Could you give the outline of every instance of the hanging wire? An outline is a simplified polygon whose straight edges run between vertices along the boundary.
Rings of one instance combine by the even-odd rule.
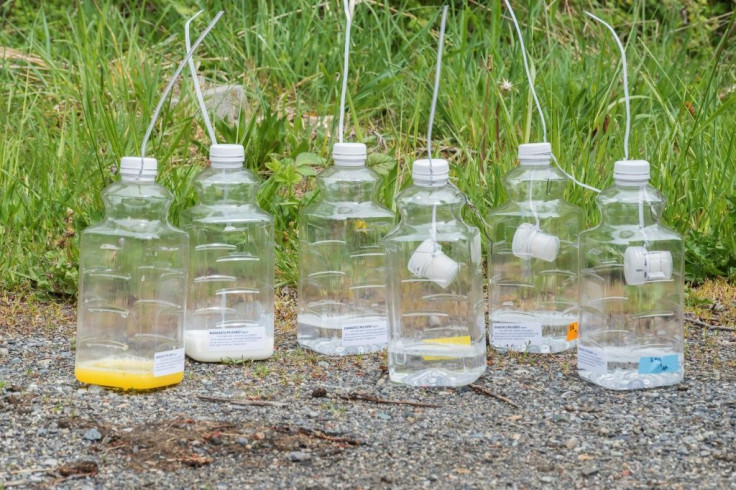
[[[177,78],[191,57],[204,39],[214,27],[225,12],[221,10],[210,23],[195,42],[177,68],[165,89],[154,111],[153,116],[145,134],[141,146],[141,167],[139,171],[139,179],[142,175],[145,152],[147,144],[164,103]]]
[[[347,21],[345,37],[344,56],[340,105],[339,126],[339,142],[342,143],[343,139],[345,112],[345,104],[347,85],[349,63],[350,45],[350,37],[352,22],[352,16],[348,0],[343,0],[343,4]]]
[[[605,26],[610,31],[613,36],[622,56],[623,76],[626,117],[626,123],[624,139],[624,157],[627,161],[629,157],[629,138],[631,122],[630,107],[630,102],[628,86],[628,81],[627,62],[625,50],[618,36],[612,26],[606,22],[587,11],[584,13]]]
[[[534,82],[531,73],[522,34],[521,29],[509,0],[504,0],[513,23],[519,40],[526,74],[530,89],[538,111],[543,131],[543,141],[547,142],[547,136],[546,121],[534,86]],[[557,168],[567,177],[577,185],[586,189],[599,193],[601,190],[583,183],[579,181],[572,175],[566,172],[560,165],[553,152],[551,158]]]
[[[442,10],[442,15],[440,27],[439,44],[438,49],[432,100],[431,102],[427,134],[427,146],[429,166],[429,172],[430,184],[434,183],[431,143],[432,139],[432,132],[440,83],[443,48],[448,8],[446,4]],[[437,207],[437,202],[434,202],[432,210],[432,224],[430,230],[430,237],[435,245],[435,249],[434,253],[439,253],[436,240],[437,217],[436,219]]]
[[[631,122],[629,89],[628,86],[628,80],[627,61],[624,47],[618,35],[611,25],[587,11],[586,10],[585,14],[605,26],[611,33],[619,49],[622,59],[623,82],[626,114],[626,123],[624,141],[624,159],[629,160],[629,138]],[[648,238],[645,231],[644,208],[644,201],[649,202],[646,190],[646,186],[640,186],[638,196],[639,200],[638,209],[639,226],[642,231],[644,238],[644,245],[646,249],[649,245]]]
[[[204,100],[196,70],[193,57],[190,57],[188,64],[194,85],[196,97],[203,117],[206,128],[212,144],[217,144],[217,140]],[[194,20],[204,11],[201,10],[185,23],[185,40],[187,52],[191,50],[190,33],[190,23]]]
[[[542,109],[535,90],[534,85],[529,66],[529,64],[523,39],[522,33],[514,12],[508,0],[504,0],[516,30],[521,48],[525,71],[527,78],[541,121],[543,132],[543,141],[547,141],[547,136],[546,123]]]
[[[430,166],[430,175],[432,171],[432,152],[431,148],[432,142],[432,134],[440,83],[443,49],[444,39],[446,27],[446,21],[448,9],[448,6],[444,6],[442,12],[439,41],[435,73],[434,85],[429,118],[427,134],[427,149]]]

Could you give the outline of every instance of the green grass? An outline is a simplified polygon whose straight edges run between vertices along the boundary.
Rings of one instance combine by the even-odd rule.
[[[135,155],[164,84],[183,55],[183,25],[195,11],[190,2],[79,0],[74,8],[59,0],[32,7],[28,1],[0,4],[0,45],[17,50],[0,57],[0,126],[0,289],[75,294],[79,231],[104,215],[99,191],[116,179],[113,170],[123,155]],[[630,156],[652,162],[652,183],[670,198],[663,220],[686,236],[689,278],[696,279],[714,275],[736,276],[736,91],[728,92],[736,79],[736,36],[726,29],[736,21],[728,2],[688,4],[688,23],[684,25],[679,2],[635,0],[624,8],[584,2],[514,2],[537,73],[537,88],[548,119],[549,139],[563,167],[591,186],[609,186],[614,161],[623,158],[624,111],[618,51],[606,30],[583,18],[586,8],[611,21],[625,40],[628,51],[633,120]],[[326,164],[337,122],[343,27],[340,1],[207,1],[209,19],[222,3],[228,12],[198,52],[199,71],[209,82],[242,84],[250,101],[237,123],[216,123],[221,140],[245,143],[249,166],[265,178],[259,202],[277,217],[279,281],[292,284],[296,279],[294,222],[300,206],[314,197],[313,175]],[[533,110],[513,29],[499,2],[451,1],[440,101],[434,131],[437,149],[452,161],[455,181],[482,213],[505,200],[500,177],[514,165],[517,144],[541,139],[541,127]],[[349,130],[378,154],[372,161],[387,176],[380,197],[391,206],[395,193],[409,182],[410,162],[424,151],[440,2],[367,0],[356,6],[349,86]],[[200,123],[190,80],[184,79],[180,104],[165,109],[148,148],[160,162],[160,181],[175,193],[172,221],[194,200],[191,179],[204,166],[209,143]],[[592,193],[570,186],[567,197],[587,210],[590,225],[599,220]],[[204,28],[204,19],[196,21],[195,33]],[[509,91],[502,87],[504,79],[513,83]],[[333,116],[324,127],[320,116]]]

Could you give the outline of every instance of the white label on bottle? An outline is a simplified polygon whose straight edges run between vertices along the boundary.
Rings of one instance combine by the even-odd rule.
[[[154,377],[158,377],[168,375],[180,373],[184,371],[185,361],[185,348],[156,353],[154,356]]]
[[[266,337],[265,327],[252,326],[254,327],[213,329],[208,331],[208,345],[210,350],[215,351],[227,351],[241,349],[245,349],[250,350],[264,348]]]
[[[364,321],[355,321],[342,324],[342,347],[353,347],[378,344],[386,344],[388,341],[388,329],[386,320],[368,319]]]
[[[538,345],[543,342],[542,333],[542,327],[541,323],[506,323],[492,322],[492,345],[501,346],[521,347],[528,345]]]
[[[608,370],[606,355],[603,349],[583,346],[578,344],[578,369],[583,370],[590,371],[596,374],[606,374]]]

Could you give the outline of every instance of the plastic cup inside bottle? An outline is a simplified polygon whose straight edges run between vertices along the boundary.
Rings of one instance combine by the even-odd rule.
[[[409,260],[408,267],[409,271],[416,276],[426,278],[443,288],[448,287],[454,280],[457,275],[459,268],[459,264],[442,252],[441,245],[431,239],[426,239],[414,252]]]
[[[672,278],[673,265],[672,256],[669,251],[658,251],[648,252],[645,247],[637,246],[639,247],[627,247],[624,257],[624,272],[626,283],[630,285],[638,285],[649,281],[668,280]]]
[[[533,225],[529,223],[523,223],[517,229],[514,235],[512,243],[512,251],[515,256],[519,258],[535,258],[549,262],[554,261],[558,254],[560,245],[559,238],[553,235],[540,231]]]

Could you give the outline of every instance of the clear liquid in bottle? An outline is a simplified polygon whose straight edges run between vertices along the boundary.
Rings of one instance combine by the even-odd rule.
[[[628,390],[678,384],[684,377],[684,335],[683,331],[684,275],[684,247],[680,235],[661,224],[659,219],[665,200],[657,190],[649,186],[649,164],[645,161],[620,161],[615,164],[614,186],[600,193],[597,200],[602,216],[601,224],[580,234],[581,285],[580,290],[580,337],[578,349],[578,370],[581,377],[601,386],[616,390]]]
[[[485,311],[482,290],[481,244],[479,230],[466,224],[460,216],[465,199],[458,189],[448,183],[448,165],[445,160],[433,159],[430,172],[428,160],[418,160],[413,167],[414,184],[405,190],[396,198],[402,221],[386,237],[387,272],[390,336],[388,351],[389,376],[392,381],[413,386],[461,386],[474,382],[486,369]]]
[[[299,249],[298,340],[300,345],[326,355],[347,355],[374,352],[385,349],[388,338],[388,330],[386,316],[385,263],[382,239],[395,223],[394,213],[378,203],[376,195],[380,177],[365,165],[366,149],[364,144],[346,143],[334,145],[333,156],[335,165],[323,171],[318,178],[320,199],[300,212]]]

